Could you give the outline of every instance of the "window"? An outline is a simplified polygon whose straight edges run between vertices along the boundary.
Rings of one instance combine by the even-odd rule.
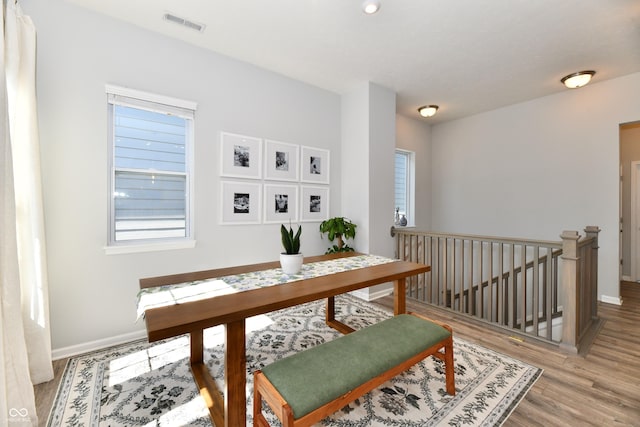
[[[414,159],[414,152],[396,149],[395,154],[395,196],[394,217],[397,209],[400,216],[405,215],[410,224],[414,223],[413,213],[414,175],[413,169]]]
[[[139,244],[180,240],[191,240],[192,234],[191,207],[191,181],[194,113],[196,104],[123,88],[107,86],[109,113],[109,137],[110,147],[109,246],[135,243]]]

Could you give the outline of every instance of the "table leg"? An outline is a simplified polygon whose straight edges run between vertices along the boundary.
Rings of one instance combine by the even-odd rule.
[[[328,324],[335,320],[335,298],[336,297],[332,296],[326,299],[326,310],[325,316],[327,325]]]
[[[246,369],[245,336],[245,322],[243,318],[242,320],[226,324],[225,363],[225,427],[231,427],[246,426]]]
[[[224,403],[214,379],[210,375],[208,368],[203,361],[203,330],[190,332],[190,365],[193,376],[202,397],[208,409],[213,424],[217,427],[224,427]]]
[[[395,281],[394,286],[394,315],[406,313],[406,278],[402,278]]]
[[[198,331],[194,331],[190,333],[190,361],[192,365],[203,362],[203,329]]]
[[[335,329],[343,334],[348,334],[354,331],[354,329],[347,325],[335,319],[335,297],[332,296],[327,298],[326,305],[326,311],[325,316],[327,325]]]

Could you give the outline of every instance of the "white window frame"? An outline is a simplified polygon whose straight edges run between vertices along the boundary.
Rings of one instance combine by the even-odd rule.
[[[194,158],[194,142],[195,114],[197,103],[170,97],[112,85],[106,85],[109,130],[108,128],[108,156],[109,160],[108,171],[109,175],[107,245],[104,249],[106,254],[118,254],[189,248],[195,247],[193,214],[194,198],[193,184]],[[142,109],[173,114],[190,119],[185,145],[186,209],[185,237],[161,238],[148,238],[133,240],[115,241],[115,206],[113,194],[115,190],[114,139],[113,114],[115,105],[122,105]]]
[[[415,226],[415,152],[403,149],[396,148],[394,155],[394,165],[395,163],[395,154],[401,154],[407,157],[406,184],[405,192],[406,210],[407,226]],[[395,215],[395,181],[394,184],[394,200],[393,215]],[[394,172],[394,182],[395,180],[395,170]]]

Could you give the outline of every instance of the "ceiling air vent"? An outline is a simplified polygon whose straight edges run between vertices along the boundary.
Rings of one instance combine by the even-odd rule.
[[[171,13],[166,13],[162,16],[164,20],[178,24],[185,27],[199,32],[203,32],[205,28],[205,25],[188,20],[177,16]]]

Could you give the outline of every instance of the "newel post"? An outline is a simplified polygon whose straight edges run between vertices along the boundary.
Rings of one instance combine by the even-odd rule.
[[[578,261],[577,252],[577,243],[580,237],[577,231],[563,231],[560,236],[562,240],[563,252],[561,256],[562,261],[562,270],[561,283],[563,307],[562,332],[562,338],[560,347],[566,351],[573,353],[578,353],[577,342],[578,335],[577,326],[578,304],[577,275],[577,265]]]
[[[590,296],[591,300],[590,309],[590,315],[591,319],[597,319],[598,295],[598,250],[599,246],[598,239],[600,228],[596,226],[588,226],[584,230],[587,238],[594,238],[591,245],[590,262]]]

